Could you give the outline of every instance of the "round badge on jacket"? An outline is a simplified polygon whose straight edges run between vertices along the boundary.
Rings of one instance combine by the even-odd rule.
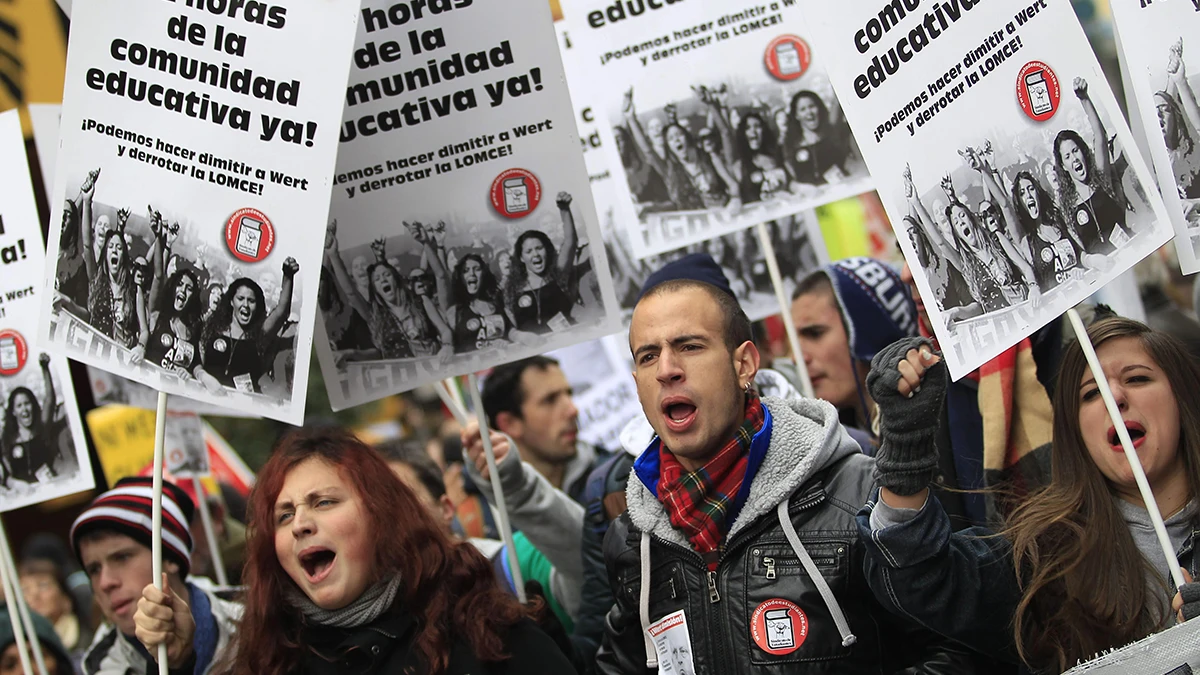
[[[797,651],[805,641],[808,633],[808,622],[806,614],[798,605],[787,600],[778,598],[762,602],[754,611],[751,622],[752,639],[759,648],[772,655],[785,655]]]

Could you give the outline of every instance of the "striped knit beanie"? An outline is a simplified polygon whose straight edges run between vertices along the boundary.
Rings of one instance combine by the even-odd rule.
[[[126,535],[148,548],[152,548],[152,479],[148,477],[128,477],[117,482],[113,489],[98,496],[76,520],[71,529],[70,537],[76,556],[80,557],[80,540],[91,532],[106,531]],[[163,481],[163,508],[162,529],[163,555],[165,560],[171,560],[180,565],[182,577],[187,577],[190,567],[190,557],[193,545],[189,524],[194,514],[194,505],[187,493],[172,483]]]

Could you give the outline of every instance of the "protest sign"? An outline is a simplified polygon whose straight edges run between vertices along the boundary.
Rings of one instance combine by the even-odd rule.
[[[320,299],[324,338],[316,345],[333,406],[337,410],[454,375],[467,373],[605,334],[616,327],[616,307],[550,15],[546,0],[513,0],[503,3],[460,2],[442,10],[371,0],[363,6],[345,110]]]
[[[1200,271],[1200,96],[1200,3],[1186,0],[1151,2],[1120,0],[1112,3],[1113,19],[1119,31],[1122,63],[1128,74],[1126,81],[1131,123],[1140,126],[1155,168],[1159,186],[1177,235],[1176,246],[1183,273],[1188,274]]]
[[[607,0],[581,0],[565,9],[573,56],[589,85],[592,104],[605,122],[600,127],[601,149],[614,176],[618,221],[627,228],[635,257],[663,253],[768,221],[808,211],[816,206],[869,190],[872,185],[825,72],[830,55],[811,48],[807,29],[794,2],[766,5],[746,0],[635,5]]]
[[[46,282],[48,293],[38,333],[59,353],[144,383],[160,391],[293,422],[302,420],[317,295],[317,281],[342,102],[359,5],[351,0],[294,4],[96,0],[74,7],[55,186],[51,199],[55,227]]]
[[[618,206],[618,196],[601,132],[601,124],[593,104],[595,90],[578,60],[567,22],[561,18],[555,23],[559,33],[559,43],[576,112],[576,120],[600,223],[601,237],[605,247],[624,325],[628,325],[640,287],[653,271],[670,261],[689,253],[703,252],[711,254],[724,269],[748,317],[756,321],[779,312],[764,256],[752,229],[737,231],[671,249],[639,259],[632,238],[634,229],[617,225],[624,214]],[[815,212],[807,211],[772,221],[769,225],[788,295],[797,280],[828,260]]]
[[[924,4],[917,0],[890,2],[804,5],[817,48],[828,54],[830,74],[915,277],[952,375],[959,379],[1081,301],[1167,241],[1172,236],[1165,208],[1068,0],[1041,0],[1021,5],[963,0]]]
[[[61,113],[62,108],[61,104],[29,104],[28,109],[33,131],[33,138],[42,176],[43,186],[47,195],[52,194],[58,144]]]
[[[39,281],[46,258],[18,114],[15,110],[0,114],[0,403],[3,407],[3,422],[0,433],[0,512],[93,488],[94,483],[80,416],[66,359],[60,356],[49,357],[35,329],[41,297]]]
[[[95,405],[99,406],[111,404],[136,407],[148,410],[156,410],[157,406],[158,392],[146,385],[92,366],[86,366],[88,377]],[[177,396],[168,397],[168,410],[175,412],[189,412],[201,415],[233,417],[256,417],[253,411],[242,410],[238,408],[222,407],[204,402]]]
[[[204,477],[210,473],[208,450],[200,417],[193,413],[169,412],[164,443],[164,471],[178,478]]]

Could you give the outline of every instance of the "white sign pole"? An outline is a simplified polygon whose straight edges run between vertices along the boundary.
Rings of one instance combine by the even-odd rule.
[[[468,375],[471,398],[478,421],[493,490],[496,502],[497,523],[508,554],[513,582],[518,599],[523,605],[527,601],[522,577],[516,552],[505,498],[500,479],[496,460],[490,438],[490,432],[482,403],[478,379],[475,373]],[[516,448],[510,448],[510,452],[516,452]]]
[[[171,593],[170,589],[163,587],[162,521],[162,506],[164,447],[166,427],[168,394],[159,391],[157,406],[153,463],[152,504],[152,570],[154,586],[165,593]],[[167,648],[165,643],[158,645],[157,659],[159,675],[168,675]]]
[[[18,612],[10,610],[9,614],[18,648],[19,655],[24,675],[33,675],[23,623]],[[7,560],[0,556],[0,576],[6,597],[15,599],[21,591],[15,581],[16,574],[15,569],[11,569]]]
[[[210,555],[216,580],[220,586],[228,586],[229,584],[219,546],[217,542],[208,501],[205,497],[201,478],[193,475],[192,480],[199,503],[196,505],[199,511],[210,551]]]
[[[1178,589],[1186,583],[1175,551],[1172,546],[1160,511],[1126,427],[1118,421],[1123,419],[1083,322],[1076,310],[1072,308],[1067,313],[1097,385],[1131,467],[1146,508],[1151,518],[1154,529],[1168,563],[1174,583]]]
[[[807,398],[814,398],[814,392],[801,349],[796,328],[791,313],[790,299],[787,295],[778,266],[776,255],[766,224],[760,223],[755,227],[780,307],[782,317],[800,381],[801,393]]]
[[[41,675],[48,675],[39,640],[30,613],[27,602],[20,587],[18,568],[14,559],[2,518],[0,516],[0,554],[8,568],[13,571],[13,577],[16,592],[13,601],[9,603],[11,613],[14,603],[19,617],[29,637],[29,646],[33,653],[34,660]]]

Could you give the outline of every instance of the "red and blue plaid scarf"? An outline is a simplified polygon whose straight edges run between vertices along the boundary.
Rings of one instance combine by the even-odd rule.
[[[747,397],[744,420],[727,444],[701,468],[689,473],[663,444],[659,444],[660,475],[657,485],[657,497],[666,510],[673,526],[683,532],[696,551],[706,558],[710,571],[716,569],[719,549],[745,498],[743,486],[754,478],[746,471],[751,463],[751,446],[755,436],[764,428],[764,408],[756,394]]]

